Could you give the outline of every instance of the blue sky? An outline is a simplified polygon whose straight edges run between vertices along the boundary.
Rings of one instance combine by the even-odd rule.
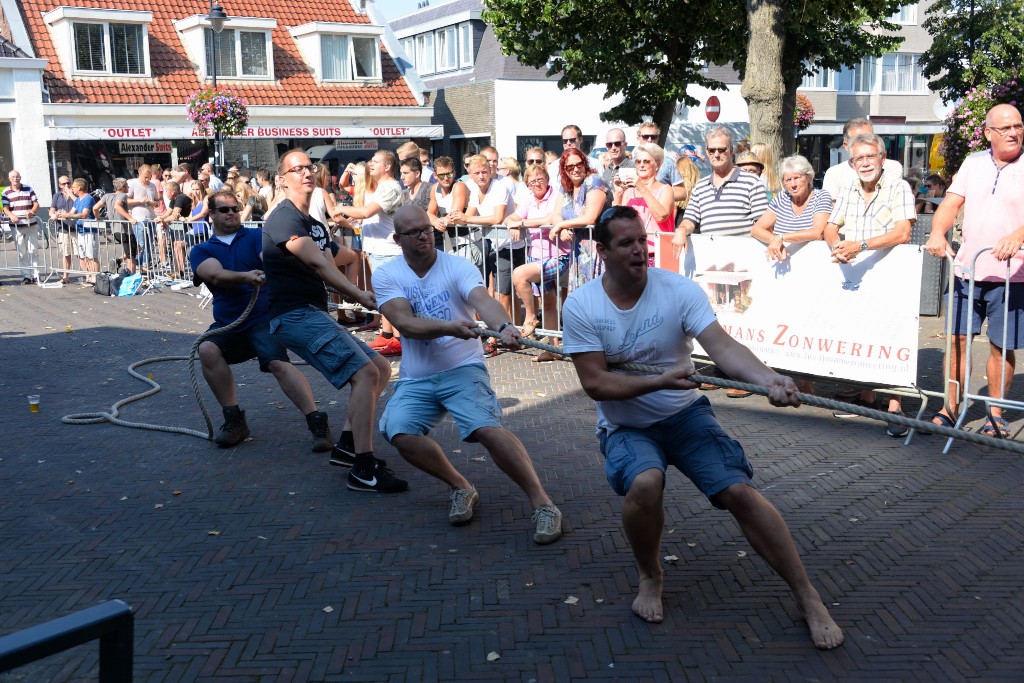
[[[396,17],[405,15],[415,11],[420,0],[376,0],[376,4],[386,19],[390,20]],[[432,5],[439,4],[445,0],[431,0]]]

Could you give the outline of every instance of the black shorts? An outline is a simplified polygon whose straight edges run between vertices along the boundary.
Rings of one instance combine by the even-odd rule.
[[[514,268],[526,263],[526,246],[510,250],[507,246],[498,250],[490,246],[490,241],[484,240],[485,250],[484,258],[485,270],[485,280],[497,272],[494,288],[497,293],[507,295],[512,294],[512,272]]]

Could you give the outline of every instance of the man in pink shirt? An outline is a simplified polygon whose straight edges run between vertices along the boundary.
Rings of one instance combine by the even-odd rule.
[[[999,104],[987,113],[984,134],[991,146],[990,150],[974,153],[965,160],[934,215],[931,234],[926,245],[927,252],[942,259],[953,251],[946,237],[960,209],[964,208],[963,243],[955,258],[954,308],[946,314],[954,317],[950,376],[959,379],[961,387],[965,378],[964,356],[968,323],[972,326],[972,334],[980,334],[982,322],[987,318],[990,349],[986,370],[990,397],[1001,398],[1009,391],[1015,366],[1014,349],[1024,348],[1024,256],[1019,253],[1024,241],[1024,163],[1021,159],[1024,128],[1020,111],[1008,104]],[[1008,425],[1002,417],[1002,408],[994,405],[981,433],[1008,436]],[[959,397],[955,388],[950,388],[947,412],[939,411],[932,420],[937,424],[952,426],[952,416],[958,412]],[[973,310],[967,307],[967,275],[975,254],[986,247],[993,248],[978,257],[975,266],[976,289]],[[1008,317],[1003,317],[1005,297],[1009,299]],[[1002,358],[1003,344],[1008,349],[1005,364]],[[1010,282],[1009,289],[1004,285],[1008,271]]]

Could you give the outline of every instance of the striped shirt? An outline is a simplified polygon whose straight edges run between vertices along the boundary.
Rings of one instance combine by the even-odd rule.
[[[773,234],[778,235],[795,232],[812,228],[815,215],[822,214],[830,215],[832,208],[832,199],[828,192],[822,190],[812,189],[812,193],[808,199],[801,214],[796,216],[793,208],[792,199],[788,192],[782,191],[772,199],[767,209],[776,215],[776,220],[773,230]]]
[[[32,213],[32,207],[38,200],[37,196],[33,189],[28,185],[22,184],[21,189],[17,191],[10,187],[3,191],[2,198],[3,205],[8,208],[19,219],[19,223],[34,223],[36,219]]]
[[[861,241],[887,233],[895,228],[895,222],[903,220],[916,221],[917,216],[914,206],[914,197],[908,183],[898,176],[892,176],[884,170],[877,184],[875,195],[869,200],[865,201],[861,183],[858,182],[848,186],[837,199],[828,222],[840,226],[844,240]]]
[[[734,167],[733,172],[720,187],[715,188],[712,182],[714,174],[702,178],[695,187],[684,214],[684,219],[692,222],[701,234],[711,234],[743,236],[749,235],[751,229],[768,207],[768,203],[764,187],[757,176]]]

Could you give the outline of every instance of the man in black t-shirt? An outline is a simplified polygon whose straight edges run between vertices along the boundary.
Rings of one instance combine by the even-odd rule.
[[[263,228],[263,252],[264,268],[270,293],[270,330],[287,348],[301,357],[339,389],[346,384],[352,385],[347,420],[339,441],[332,450],[330,463],[350,468],[347,485],[351,490],[388,493],[407,491],[407,483],[393,475],[384,461],[375,458],[372,450],[373,426],[376,404],[391,375],[390,363],[361,341],[352,336],[328,314],[326,284],[369,310],[377,308],[373,294],[358,289],[343,276],[333,261],[331,241],[326,227],[309,215],[310,198],[316,186],[310,159],[301,148],[284,153],[276,171],[286,196],[268,216]]]

